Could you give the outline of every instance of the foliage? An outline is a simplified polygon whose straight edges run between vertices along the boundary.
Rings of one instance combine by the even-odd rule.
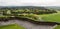
[[[20,14],[22,15],[14,16],[20,18],[25,18],[30,19],[36,21],[41,21],[41,17],[39,15],[31,14]]]
[[[33,8],[27,7],[26,8],[24,7],[21,8],[21,7],[16,8],[18,7],[15,8],[15,7],[12,8],[7,7],[3,8],[0,8],[1,10],[0,11],[3,12],[4,15],[7,15],[11,14],[9,15],[14,14],[12,15],[16,14],[14,15],[26,13],[27,14],[46,14],[57,13],[57,11],[44,8],[45,7],[31,7]]]

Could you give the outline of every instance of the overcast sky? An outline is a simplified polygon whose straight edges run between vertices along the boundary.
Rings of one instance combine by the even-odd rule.
[[[0,0],[0,6],[60,6],[60,0]]]

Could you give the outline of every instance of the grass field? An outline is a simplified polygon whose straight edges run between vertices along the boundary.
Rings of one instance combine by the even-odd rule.
[[[57,13],[51,14],[47,14],[41,15],[39,16],[43,19],[42,20],[49,22],[59,22],[60,24],[60,11]],[[55,28],[53,29],[60,29],[60,25],[59,25]]]
[[[60,25],[59,25],[55,28],[53,29],[60,29]]]
[[[60,22],[60,12],[52,14],[48,14],[40,15],[40,16],[44,21],[53,22]]]
[[[16,24],[12,24],[10,25],[0,26],[0,29],[25,29],[25,28]]]

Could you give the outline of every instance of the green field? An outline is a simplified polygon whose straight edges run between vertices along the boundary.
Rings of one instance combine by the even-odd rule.
[[[49,22],[56,22],[60,23],[60,11],[57,13],[51,14],[47,14],[41,15],[39,16],[43,19],[42,20]],[[60,25],[59,25],[54,29],[60,29]]]
[[[59,25],[55,28],[53,29],[60,29],[60,25]]]
[[[0,26],[0,29],[25,29],[25,28],[16,24],[12,24],[10,25]]]
[[[42,20],[50,22],[60,22],[60,12],[52,14],[47,14],[41,15],[39,16],[43,19]]]

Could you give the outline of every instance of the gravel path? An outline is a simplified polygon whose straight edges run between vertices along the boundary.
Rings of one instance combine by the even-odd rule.
[[[45,25],[39,25],[31,23],[27,21],[17,20],[10,20],[7,22],[2,22],[4,21],[0,22],[0,25],[5,25],[17,23],[17,24],[22,26],[26,28],[27,29],[53,29],[53,26]]]

